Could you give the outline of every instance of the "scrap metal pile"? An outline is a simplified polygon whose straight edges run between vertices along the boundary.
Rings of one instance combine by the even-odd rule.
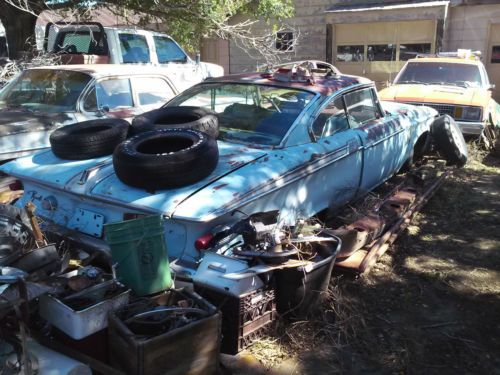
[[[158,255],[157,265],[162,263],[160,253],[165,254],[161,216],[153,216],[112,224],[104,231],[112,250],[112,260],[68,246],[64,240],[51,244],[40,229],[32,206],[21,209],[8,205],[0,205],[0,325],[2,354],[1,373],[49,374],[52,367],[62,368],[61,373],[117,373],[152,374],[213,373],[218,365],[219,352],[236,354],[264,335],[278,318],[292,319],[305,317],[318,302],[328,287],[333,269],[360,273],[367,272],[450,172],[431,164],[425,164],[406,175],[392,180],[379,189],[380,197],[348,207],[324,223],[317,218],[300,220],[293,226],[283,226],[278,210],[254,214],[229,226],[219,226],[210,234],[199,239],[204,250],[190,288],[175,289],[169,270],[175,271],[179,262],[163,259],[166,269],[156,268],[148,283],[147,270],[127,260]],[[142,242],[145,237],[152,239],[153,243]]]

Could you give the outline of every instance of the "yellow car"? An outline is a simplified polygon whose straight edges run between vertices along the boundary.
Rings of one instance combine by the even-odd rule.
[[[485,68],[478,56],[468,51],[464,54],[458,53],[448,53],[434,57],[419,57],[409,60],[398,74],[391,86],[379,92],[381,100],[402,102],[415,105],[425,105],[436,109],[440,115],[448,114],[455,119],[464,135],[482,135],[487,128],[486,140],[492,140],[490,134],[494,136],[493,128],[497,125],[497,112],[498,104],[492,99],[491,90],[495,87],[490,82]]]

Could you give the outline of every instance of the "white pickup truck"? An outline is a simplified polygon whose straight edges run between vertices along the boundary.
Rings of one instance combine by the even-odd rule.
[[[168,74],[176,86],[181,91],[207,78],[221,76],[225,73],[222,67],[215,64],[200,62],[199,58],[192,60],[176,41],[166,34],[136,28],[114,27],[105,27],[96,21],[70,24],[48,23],[45,30],[44,51],[60,54],[62,62],[66,64],[145,64],[159,66],[168,70]]]

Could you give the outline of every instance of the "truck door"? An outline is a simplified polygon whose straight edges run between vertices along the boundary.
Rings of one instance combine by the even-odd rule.
[[[176,82],[173,83],[182,91],[201,81],[205,78],[200,65],[193,62],[176,42],[171,38],[165,35],[153,35],[153,38],[155,49],[159,64],[170,69],[175,77]]]

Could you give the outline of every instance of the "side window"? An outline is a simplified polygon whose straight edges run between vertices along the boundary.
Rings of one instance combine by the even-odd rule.
[[[95,87],[94,86],[90,92],[89,92],[84,101],[83,106],[84,111],[90,112],[97,111],[98,109],[96,91]]]
[[[147,42],[146,37],[142,35],[134,34],[120,33],[119,36],[120,43],[122,56],[124,63],[145,63],[150,62],[149,50]]]
[[[174,96],[176,95],[168,83],[164,79],[157,77],[146,77],[144,78],[134,78],[132,82],[133,82],[134,91],[136,92],[139,102],[138,104],[141,106],[157,104],[162,104],[166,102]]]
[[[159,63],[178,62],[187,62],[187,57],[183,50],[170,38],[161,36],[153,36],[156,51]]]
[[[341,96],[339,97],[329,103],[322,111],[313,123],[313,133],[318,138],[327,137],[341,131],[349,129],[349,124]]]
[[[350,123],[350,125],[355,127],[364,124],[368,122],[382,117],[378,104],[376,103],[372,89],[368,88],[369,89],[363,89],[348,93],[344,96]]]
[[[129,79],[117,78],[119,79],[109,79],[98,82],[95,87],[98,106],[100,108],[107,107],[111,109],[122,107],[133,107],[133,100],[130,83]]]

